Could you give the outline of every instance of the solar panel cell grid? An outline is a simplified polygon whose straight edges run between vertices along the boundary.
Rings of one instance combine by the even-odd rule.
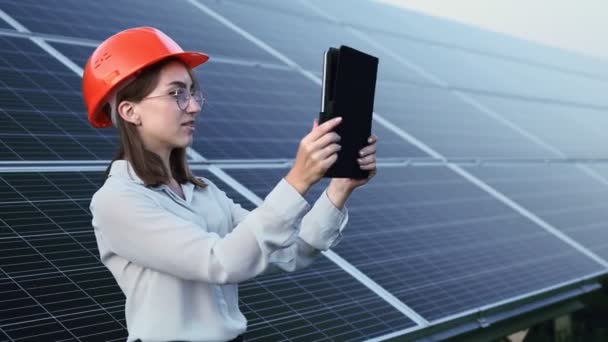
[[[64,66],[28,39],[0,37],[1,44],[0,68],[3,76],[0,82],[0,145],[4,147],[6,152],[1,155],[7,160],[64,160],[109,159],[115,146],[115,140],[110,136],[112,129],[106,131],[94,130],[87,121],[80,93],[80,77]]]
[[[48,43],[82,68],[96,43],[127,27],[157,26],[187,49],[209,52],[211,61],[196,71],[209,100],[198,121],[193,148],[207,159],[294,158],[299,141],[310,129],[319,109],[322,53],[330,46],[349,45],[380,57],[375,110],[394,126],[387,128],[375,121],[373,133],[380,137],[378,158],[429,156],[406,139],[414,138],[446,157],[515,158],[552,158],[562,152],[568,157],[602,157],[604,117],[600,114],[608,104],[600,92],[606,84],[605,63],[410,12],[400,12],[370,1],[295,2],[198,1],[202,10],[189,2],[151,2],[143,0],[86,2],[76,0],[26,1],[0,0],[0,9],[34,33],[62,36],[68,43]],[[415,322],[368,287],[376,284],[431,323],[589,277],[606,271],[590,254],[608,259],[608,236],[602,233],[608,192],[604,190],[608,172],[603,166],[509,166],[465,169],[524,208],[514,208],[445,167],[382,167],[372,182],[354,193],[346,204],[351,215],[342,241],[332,252],[365,275],[356,276],[330,254],[320,255],[313,265],[298,272],[266,274],[240,284],[240,307],[249,322],[246,340],[359,341],[417,326]],[[125,341],[124,294],[100,261],[88,207],[92,195],[103,182],[102,172],[75,172],[73,165],[60,172],[7,172],[0,164],[0,341]],[[10,36],[12,28],[0,18],[0,163],[14,167],[20,161],[91,161],[112,158],[118,137],[115,129],[95,130],[88,124],[81,96],[81,77],[28,38]],[[243,167],[223,170],[262,199],[289,169]],[[207,6],[318,78],[312,80],[208,14]],[[195,171],[218,186],[249,211],[257,206],[210,171]],[[324,178],[305,195],[311,205],[330,181]],[[548,225],[528,219],[527,210]]]
[[[174,38],[178,38],[183,48],[203,51],[219,55],[248,58],[252,60],[275,61],[274,57],[257,48],[251,43],[225,27],[214,19],[206,15],[187,2],[153,2],[142,0],[119,1],[115,0],[102,3],[73,0],[59,0],[43,2],[2,0],[0,4],[3,10],[30,30],[34,32],[97,40],[102,40],[126,28],[153,25]]]
[[[0,173],[0,191],[2,198],[0,205],[0,306],[11,309],[0,311],[0,326],[11,339],[24,338],[42,338],[56,340],[71,338],[82,341],[102,341],[125,338],[124,295],[109,272],[100,261],[95,238],[90,225],[91,219],[88,207],[92,194],[103,181],[102,173],[49,172],[45,173]],[[241,285],[240,307],[251,325],[247,333],[248,340],[265,340],[269,338],[303,340],[314,338],[336,341],[352,340],[389,333],[395,329],[415,326],[413,322],[326,258],[321,255],[314,265],[296,274],[279,273],[262,276]],[[238,203],[249,209],[256,207],[210,172],[198,171],[195,173],[212,181]]]
[[[331,21],[308,17],[292,15],[275,11],[271,11],[259,6],[254,7],[234,2],[227,2],[204,2],[204,4],[227,18],[243,29],[249,32],[292,60],[305,69],[313,71],[321,70],[324,52],[331,46],[347,45],[379,57],[381,61],[378,70],[379,78],[395,80],[408,80],[423,83],[430,83],[422,77],[408,69],[396,64],[394,59],[389,57],[380,49],[344,29],[344,27]],[[262,22],[256,18],[266,18]],[[281,30],[275,29],[281,26]]]
[[[606,173],[592,173],[596,170],[592,168],[581,169],[567,165],[541,166],[516,166],[500,168],[491,167],[472,170],[473,173],[514,200],[532,211],[536,215],[601,257],[608,261],[608,234],[605,228],[605,223],[608,218],[605,207],[608,202],[608,189],[605,185]],[[592,178],[589,173],[594,174],[598,179]]]
[[[535,143],[526,139],[523,135],[465,102],[451,91],[443,88],[422,86],[414,84],[390,82],[377,84],[377,95],[376,110],[391,122],[446,157],[518,158],[525,157],[532,158],[551,157],[551,153]]]
[[[557,283],[570,281],[601,270],[600,266],[519,214],[444,168],[396,168],[381,168],[373,182],[355,192],[348,203],[350,219],[343,241],[333,250],[428,320],[435,320],[547,287]],[[256,171],[228,169],[228,173],[256,193],[267,191],[281,175],[281,170]]]
[[[490,96],[479,94],[471,94],[476,100],[492,109],[521,129],[553,148],[553,154],[557,157],[560,153],[568,157],[581,158],[602,158],[605,154],[608,141],[602,129],[608,124],[608,120],[605,115],[605,111],[600,109],[566,104],[534,101],[496,96]]]

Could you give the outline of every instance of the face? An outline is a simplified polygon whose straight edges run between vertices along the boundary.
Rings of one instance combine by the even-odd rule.
[[[192,96],[183,110],[179,108],[176,98],[176,92],[190,93],[194,90],[193,82],[185,66],[178,62],[173,62],[163,67],[160,71],[158,84],[154,90],[139,102],[131,104],[132,118],[139,120],[137,128],[147,149],[162,156],[168,154],[175,148],[185,148],[192,143],[196,117],[202,108]]]

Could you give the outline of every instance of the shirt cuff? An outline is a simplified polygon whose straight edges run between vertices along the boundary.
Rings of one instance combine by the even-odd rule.
[[[271,207],[280,215],[285,218],[293,219],[293,217],[300,217],[310,209],[310,206],[306,199],[284,178],[282,178],[272,191],[267,195],[264,201],[265,204]]]
[[[310,209],[310,205],[300,193],[283,178],[282,178],[272,191],[266,197],[261,207],[269,208],[274,216],[280,220],[273,224],[269,222],[264,222],[254,230],[261,242],[271,238],[269,234],[273,235],[275,241],[279,241],[278,246],[284,247],[292,244],[298,238],[298,230],[303,216]]]
[[[303,240],[315,248],[321,250],[327,250],[337,245],[342,238],[342,232],[348,221],[348,210],[345,206],[340,210],[332,203],[327,194],[327,188],[315,203],[311,210],[303,218],[299,236]]]

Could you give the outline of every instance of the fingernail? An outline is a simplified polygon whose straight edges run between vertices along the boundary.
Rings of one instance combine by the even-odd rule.
[[[369,143],[370,141],[370,144],[373,140],[374,139],[370,137],[368,140]]]
[[[363,151],[359,151],[359,155],[363,156],[362,155],[365,153]]]
[[[336,117],[335,121],[341,121],[342,119],[342,117]]]

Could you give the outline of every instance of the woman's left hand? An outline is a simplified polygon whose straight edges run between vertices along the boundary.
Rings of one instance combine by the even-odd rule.
[[[369,170],[369,176],[364,179],[342,178],[332,178],[331,182],[335,182],[338,187],[346,190],[351,191],[357,187],[361,186],[369,182],[370,179],[374,177],[377,171],[376,162],[376,153],[377,137],[373,135],[369,137],[367,146],[360,150],[360,156],[357,160],[362,170]]]

